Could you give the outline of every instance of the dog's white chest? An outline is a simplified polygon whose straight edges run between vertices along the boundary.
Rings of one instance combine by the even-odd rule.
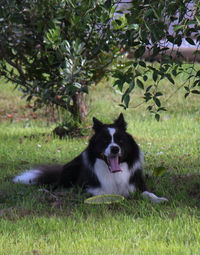
[[[110,172],[107,165],[103,160],[99,159],[97,159],[94,166],[94,171],[101,185],[101,187],[95,188],[90,188],[86,191],[94,195],[109,194],[117,194],[125,196],[129,196],[129,193],[131,193],[135,191],[135,187],[134,185],[129,183],[131,172],[129,171],[127,163],[122,163],[121,162],[120,167],[122,171],[113,173]]]

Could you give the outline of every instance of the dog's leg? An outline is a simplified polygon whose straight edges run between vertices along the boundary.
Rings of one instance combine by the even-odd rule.
[[[137,168],[139,169],[135,170],[133,175],[130,180],[130,183],[136,186],[136,187],[139,191],[144,192],[146,189],[146,184],[145,184],[142,172],[142,169],[141,168]]]
[[[158,197],[154,194],[150,192],[146,191],[145,191],[143,192],[142,193],[142,197],[146,199],[147,198],[148,200],[149,198],[151,202],[156,203],[160,203],[168,201],[168,199],[164,197]]]
[[[131,181],[132,182],[134,182],[136,186],[142,193],[142,197],[146,199],[149,199],[151,202],[156,203],[160,203],[168,201],[168,199],[164,197],[158,197],[154,194],[148,191],[147,190],[142,173],[142,171],[143,170],[139,169],[135,171],[133,178]]]
[[[89,193],[93,196],[101,195],[105,195],[106,193],[101,189],[103,188],[90,188],[86,189],[87,193]]]

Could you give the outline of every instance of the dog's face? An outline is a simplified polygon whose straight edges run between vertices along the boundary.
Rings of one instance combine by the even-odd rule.
[[[126,151],[126,144],[128,147],[128,135],[126,132],[126,123],[122,114],[115,120],[113,124],[108,125],[101,122],[95,118],[93,118],[93,128],[95,132],[95,134],[92,140],[93,146],[93,148],[97,157],[103,159],[107,164],[111,172],[114,172],[121,171],[119,164],[122,160]]]

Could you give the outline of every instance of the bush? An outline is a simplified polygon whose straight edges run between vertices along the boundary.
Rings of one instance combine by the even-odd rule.
[[[159,119],[159,112],[165,110],[160,99],[164,96],[159,89],[160,80],[166,79],[174,85],[174,77],[185,71],[182,67],[182,62],[174,60],[171,55],[165,54],[169,48],[167,42],[171,43],[172,47],[180,47],[184,38],[189,44],[198,46],[200,41],[199,31],[200,15],[199,10],[200,4],[196,1],[169,1],[162,0],[142,1],[134,1],[128,4],[115,0],[98,1],[84,0],[1,0],[0,7],[0,75],[17,85],[29,101],[34,100],[35,109],[44,105],[55,105],[69,111],[75,122],[80,123],[87,113],[84,101],[84,94],[88,93],[89,87],[92,83],[98,83],[102,77],[114,75],[115,80],[114,86],[118,87],[123,93],[121,106],[128,108],[132,90],[137,86],[143,90],[145,103],[148,103],[147,109],[155,114],[156,118]],[[188,74],[188,85],[185,81],[182,86],[186,91],[186,98],[190,93],[199,94],[200,78],[200,70],[195,70],[193,65],[186,70]],[[116,64],[112,65],[118,57],[132,50],[133,50],[135,59],[127,62],[119,60]],[[161,55],[159,66],[153,66],[141,60],[149,50],[149,60],[153,61],[157,55]],[[148,84],[148,76],[152,76],[153,84]],[[169,31],[169,26],[173,26],[173,33]],[[197,49],[196,54],[200,54]]]
[[[120,36],[123,31],[113,29],[112,23],[116,8],[115,1],[65,0],[36,0],[32,1],[22,0],[2,0],[0,4],[0,57],[0,75],[4,76],[7,80],[15,83],[27,98],[28,101],[34,99],[35,109],[44,105],[55,105],[63,108],[70,112],[75,121],[80,122],[83,118],[87,111],[84,103],[83,94],[88,92],[88,88],[92,83],[96,83],[109,73],[108,67],[119,54]]]

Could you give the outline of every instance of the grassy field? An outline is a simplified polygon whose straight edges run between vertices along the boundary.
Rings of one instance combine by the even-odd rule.
[[[198,95],[185,100],[181,91],[165,103],[169,111],[163,114],[159,123],[145,111],[145,106],[134,108],[140,101],[141,93],[138,89],[133,96],[130,109],[123,112],[128,123],[128,132],[132,134],[140,146],[144,154],[144,173],[149,190],[169,199],[168,203],[156,205],[142,199],[139,194],[135,194],[131,199],[125,200],[120,204],[95,206],[83,204],[85,195],[80,192],[65,190],[58,190],[48,193],[42,188],[13,184],[11,180],[14,175],[35,164],[47,163],[64,163],[76,156],[86,147],[89,137],[88,135],[80,138],[67,138],[63,140],[53,137],[51,133],[56,124],[51,121],[51,116],[46,116],[48,111],[33,112],[32,107],[22,100],[19,92],[13,91],[12,86],[0,81],[0,238],[0,254],[19,255],[35,255],[98,254],[135,254],[161,254],[200,255],[200,249],[200,110],[200,101]],[[87,123],[88,130],[91,130],[91,120],[93,115],[104,122],[111,122],[122,110],[118,105],[120,97],[108,84],[108,82],[103,81],[100,85],[92,88],[87,102],[90,107]],[[157,167],[163,167],[167,170],[161,177],[157,177],[152,174]],[[170,88],[167,95],[171,95],[174,89]],[[180,77],[180,81],[185,77]]]

